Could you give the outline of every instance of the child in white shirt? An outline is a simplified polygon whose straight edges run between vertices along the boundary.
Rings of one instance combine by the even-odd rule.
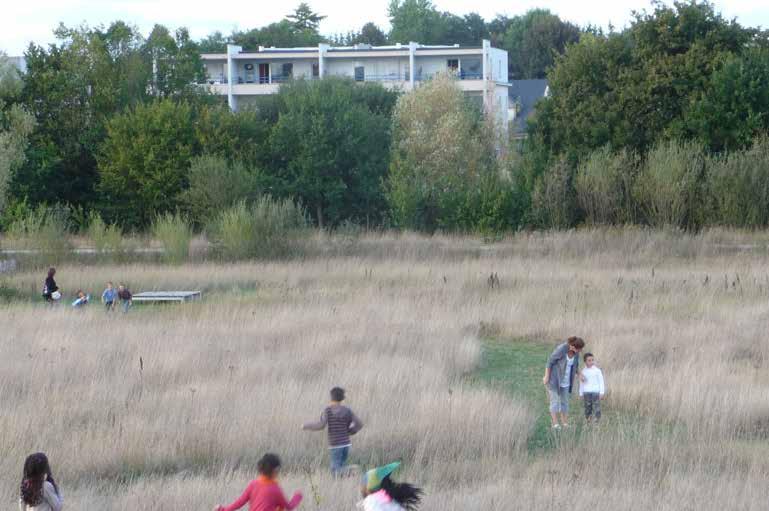
[[[582,371],[582,377],[580,383],[579,393],[580,399],[583,399],[585,408],[585,416],[588,423],[592,420],[597,423],[601,417],[601,406],[600,402],[603,398],[605,393],[605,388],[603,375],[601,369],[597,367],[592,353],[587,353],[584,355],[585,367]]]

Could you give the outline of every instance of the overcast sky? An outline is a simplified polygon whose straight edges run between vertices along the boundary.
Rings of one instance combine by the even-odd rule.
[[[146,36],[154,23],[160,23],[172,28],[187,26],[196,40],[217,29],[228,34],[234,28],[244,29],[262,26],[281,19],[300,1],[240,0],[211,1],[185,0],[3,0],[0,21],[0,49],[11,55],[20,55],[31,41],[44,45],[54,41],[52,31],[61,21],[70,26],[84,23],[94,26],[120,19],[138,26]],[[576,0],[481,0],[474,2],[463,0],[435,0],[434,4],[441,10],[461,14],[476,11],[488,20],[498,14],[515,15],[534,7],[548,8],[565,19],[583,25],[590,23],[606,27],[610,23],[619,28],[627,23],[632,10],[649,9],[649,0],[580,1]],[[321,23],[321,33],[328,35],[360,28],[365,22],[373,21],[386,30],[388,26],[387,10],[388,0],[309,0],[310,7],[328,17]],[[769,27],[769,0],[715,0],[715,4],[727,18],[736,17],[743,25]]]

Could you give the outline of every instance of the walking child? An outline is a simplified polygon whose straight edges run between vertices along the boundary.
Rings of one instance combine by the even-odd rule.
[[[128,290],[126,286],[120,284],[118,287],[118,291],[117,296],[121,303],[122,308],[124,313],[127,313],[129,309],[132,305],[132,293]]]
[[[328,436],[331,471],[334,476],[340,475],[347,462],[351,445],[350,436],[355,434],[362,429],[363,423],[353,412],[350,408],[342,404],[345,398],[345,390],[339,387],[335,387],[330,391],[331,403],[323,411],[319,421],[303,424],[303,430],[320,431],[328,426]]]
[[[23,469],[23,476],[20,488],[19,511],[61,511],[63,502],[58,486],[54,480],[48,460],[44,453],[35,453],[26,458]]]
[[[47,276],[45,280],[43,289],[42,294],[47,303],[52,304],[56,302],[61,299],[61,293],[58,286],[55,281],[54,277],[56,273],[56,269],[52,267],[48,271]]]
[[[585,353],[584,357],[585,367],[582,371],[582,380],[580,384],[579,394],[584,403],[585,411],[585,415],[587,423],[593,421],[596,423],[601,419],[601,402],[605,393],[605,387],[603,375],[601,369],[595,365],[595,360],[592,353]]]
[[[249,511],[263,511],[292,510],[299,506],[303,497],[299,491],[295,492],[291,500],[287,501],[282,490],[276,481],[280,470],[281,462],[277,455],[268,453],[259,460],[257,465],[259,474],[258,478],[250,482],[241,496],[234,502],[228,506],[217,506],[213,511],[234,511],[239,509],[247,503],[249,504]]]
[[[117,292],[114,288],[112,282],[107,282],[106,287],[102,295],[102,302],[105,307],[107,312],[114,310],[115,304],[117,297]]]

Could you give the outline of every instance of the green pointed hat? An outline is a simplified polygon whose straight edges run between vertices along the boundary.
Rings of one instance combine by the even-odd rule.
[[[387,465],[369,470],[365,473],[363,482],[368,492],[374,492],[380,489],[381,485],[383,479],[398,469],[401,463],[399,462],[394,462]]]

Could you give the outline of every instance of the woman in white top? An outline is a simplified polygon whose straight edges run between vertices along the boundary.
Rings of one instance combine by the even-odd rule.
[[[59,490],[53,478],[48,459],[44,453],[36,453],[27,457],[25,461],[22,481],[20,487],[19,511],[61,511],[63,503]]]

